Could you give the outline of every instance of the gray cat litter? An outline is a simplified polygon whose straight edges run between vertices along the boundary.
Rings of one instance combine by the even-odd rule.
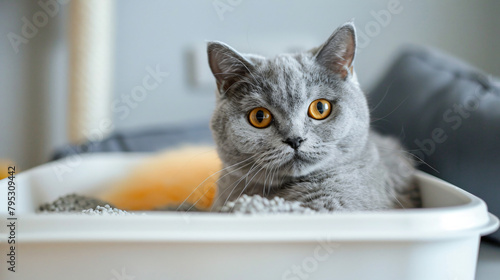
[[[80,195],[76,194],[70,194],[65,196],[60,197],[56,200],[51,203],[42,204],[39,208],[39,212],[81,212],[84,210],[92,209],[96,209],[96,207],[108,204],[107,202],[101,200]],[[113,207],[112,205],[109,207]]]
[[[243,214],[270,214],[285,213],[312,214],[317,212],[309,208],[301,206],[299,202],[293,201],[287,201],[282,198],[276,197],[269,199],[256,195],[252,196],[244,195],[234,201],[228,202],[216,212]],[[39,208],[39,212],[55,212],[59,213],[64,212],[78,212],[89,215],[116,215],[120,216],[129,215],[133,215],[133,213],[122,210],[115,207],[104,201],[97,199],[75,194],[71,194],[61,197],[51,203],[42,204]],[[174,211],[176,207],[169,207],[162,210]],[[180,209],[180,211],[185,211],[185,209]]]
[[[237,199],[237,200],[226,203],[222,208],[221,206],[220,212],[234,213],[239,214],[266,214],[287,213],[310,214],[316,213],[317,212],[309,208],[303,207],[299,202],[293,201],[287,201],[284,199],[279,197],[275,197],[271,199],[264,198],[258,195],[251,196],[244,195]]]
[[[108,215],[115,216],[113,215],[119,216],[134,215],[134,213],[129,212],[115,208],[111,207],[111,206],[107,204],[104,206],[96,206],[95,209],[90,209],[84,210],[83,209],[82,214],[93,215],[107,216]]]

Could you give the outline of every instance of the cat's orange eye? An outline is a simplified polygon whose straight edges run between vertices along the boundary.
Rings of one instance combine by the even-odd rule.
[[[320,120],[324,119],[330,115],[332,109],[331,108],[331,103],[328,101],[324,99],[319,99],[312,102],[309,107],[308,112],[309,117],[314,118],[312,119]]]
[[[259,107],[250,111],[248,117],[249,122],[255,127],[258,128],[264,128],[268,127],[271,123],[272,119],[272,117],[271,113],[267,109],[260,107]]]

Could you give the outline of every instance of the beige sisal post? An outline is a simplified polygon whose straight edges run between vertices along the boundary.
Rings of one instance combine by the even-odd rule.
[[[112,50],[114,39],[113,29],[114,21],[114,0],[71,0],[70,5],[70,26],[69,30],[70,48],[69,99],[68,124],[68,136],[70,141],[74,143],[90,140],[98,140],[110,133],[111,121],[112,71],[113,54]]]

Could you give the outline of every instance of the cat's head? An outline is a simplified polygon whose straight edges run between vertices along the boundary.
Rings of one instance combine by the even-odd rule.
[[[216,79],[217,87],[217,105],[212,118],[211,127],[220,157],[226,166],[237,164],[246,160],[245,164],[252,163],[263,168],[280,167],[281,172],[287,172],[292,176],[301,176],[322,168],[327,164],[338,164],[349,159],[355,154],[360,152],[366,143],[369,130],[369,114],[366,99],[358,84],[353,67],[356,45],[355,26],[349,22],[338,28],[323,45],[310,51],[296,54],[284,54],[271,58],[242,54],[225,44],[218,42],[208,42],[208,51],[209,65]]]

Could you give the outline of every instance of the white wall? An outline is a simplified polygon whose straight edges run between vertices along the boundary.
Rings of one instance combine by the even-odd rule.
[[[67,55],[64,24],[67,12],[63,9],[52,18],[49,18],[47,25],[35,32],[28,33],[34,36],[27,39],[27,43],[19,46],[19,51],[15,52],[8,37],[10,32],[22,36],[23,16],[31,20],[33,15],[41,9],[34,1],[22,1],[0,0],[0,158],[8,158],[15,161],[22,170],[45,161],[54,147],[65,143],[66,94],[67,78]]]
[[[376,28],[374,13],[388,9],[389,0],[358,1],[298,1],[233,0],[175,1],[152,0],[148,1],[119,0],[116,7],[116,22],[114,96],[119,111],[114,113],[116,129],[132,129],[138,127],[186,123],[193,121],[208,121],[214,102],[214,83],[195,85],[189,80],[193,77],[189,52],[192,48],[203,55],[205,40],[221,40],[245,52],[261,52],[272,54],[290,47],[312,47],[323,42],[338,25],[353,17],[360,32],[367,33],[367,28]],[[61,4],[61,10],[26,44],[22,44],[18,53],[14,52],[7,36],[9,32],[20,34],[23,24],[22,17],[30,18],[41,9],[37,1],[0,0],[0,158],[11,158],[26,168],[46,160],[52,149],[66,142],[65,131],[67,79],[67,44],[66,40],[67,6]],[[499,31],[500,19],[496,13],[500,8],[500,2],[495,0],[483,1],[421,1],[399,0],[398,14],[392,14],[390,21],[371,37],[369,42],[360,38],[363,47],[356,58],[356,68],[360,81],[368,89],[384,71],[401,46],[410,43],[434,46],[452,54],[490,73],[500,76],[500,57],[496,52],[500,47]],[[139,85],[148,73],[146,69],[157,66],[170,74],[158,87],[150,91],[142,102],[133,102],[134,109],[120,101],[123,95],[130,96],[133,88]],[[214,3],[235,4],[220,17],[214,7]],[[201,73],[207,73],[206,58],[201,57]]]

